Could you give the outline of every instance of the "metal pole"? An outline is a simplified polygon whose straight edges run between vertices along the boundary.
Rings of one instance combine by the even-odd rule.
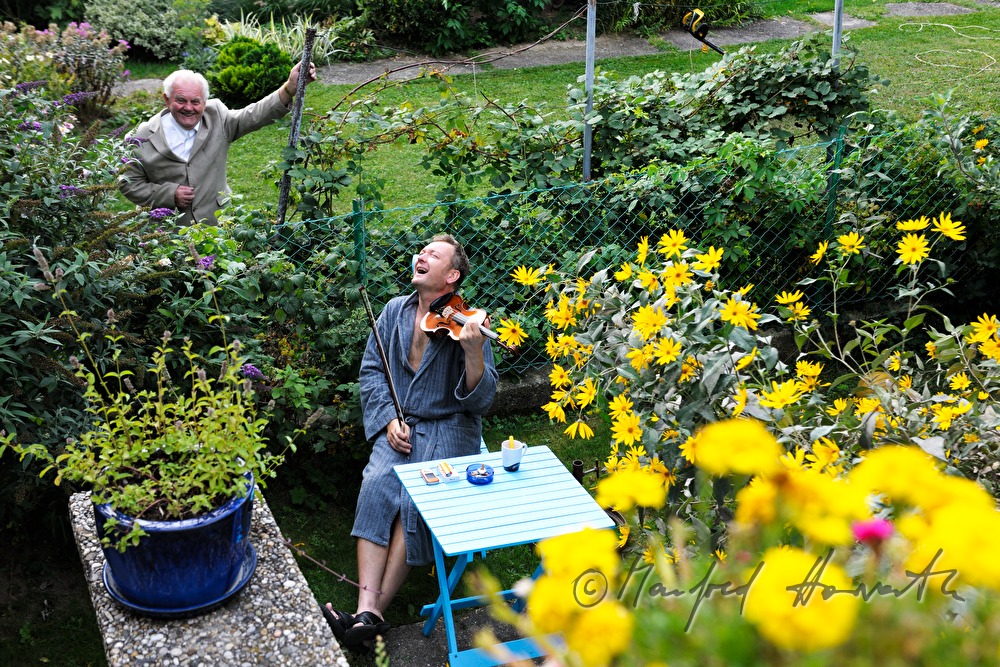
[[[591,177],[592,128],[587,119],[590,115],[593,107],[593,95],[595,60],[596,23],[596,0],[588,0],[587,19],[586,68],[586,97],[584,135],[583,180],[588,182]]]
[[[311,55],[317,29],[311,27],[306,30],[303,52],[299,67],[299,75],[297,83],[296,93],[291,114],[291,125],[288,146],[294,150],[299,142],[301,118],[304,101],[305,88],[308,82],[308,76],[311,60]],[[284,222],[288,202],[290,186],[290,171],[286,169],[280,182],[277,218],[277,225],[281,226]]]
[[[835,63],[835,67],[839,68],[839,55],[841,47],[843,29],[844,9],[844,0],[835,0],[834,23],[833,43],[832,45],[831,54]]]

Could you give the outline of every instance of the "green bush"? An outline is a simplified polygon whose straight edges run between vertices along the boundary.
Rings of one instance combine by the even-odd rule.
[[[685,15],[698,5],[687,0],[661,0],[660,2],[636,4],[629,2],[617,2],[599,3],[597,21],[602,30],[610,32],[634,31],[643,34],[654,34],[672,29],[679,29]],[[739,25],[762,17],[759,4],[753,0],[738,0],[733,2],[720,2],[701,5],[704,12],[703,25],[728,26]]]
[[[262,44],[252,39],[244,37],[234,37],[221,49],[213,67],[206,75],[212,87],[212,92],[230,107],[241,108],[258,100],[272,92],[285,82],[292,65],[291,57],[273,44]]]
[[[93,0],[87,3],[85,16],[88,22],[110,34],[114,39],[124,39],[131,44],[147,51],[158,60],[179,60],[192,31],[200,29],[208,14],[209,0],[184,0],[180,2],[173,0]]]

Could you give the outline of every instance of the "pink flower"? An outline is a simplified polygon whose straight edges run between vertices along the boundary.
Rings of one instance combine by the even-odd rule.
[[[885,519],[879,518],[875,518],[867,521],[856,522],[852,524],[852,531],[854,536],[858,541],[871,545],[877,545],[889,538],[892,534],[894,529],[892,523]]]

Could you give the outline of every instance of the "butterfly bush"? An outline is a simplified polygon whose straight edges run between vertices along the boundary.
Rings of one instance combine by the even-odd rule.
[[[970,324],[956,324],[933,305],[949,294],[944,263],[934,257],[966,239],[965,226],[946,213],[895,222],[892,229],[861,228],[821,241],[798,280],[777,294],[756,294],[753,285],[727,286],[718,271],[725,248],[701,248],[679,228],[640,242],[633,259],[618,266],[594,268],[596,255],[584,256],[570,275],[545,267],[518,267],[513,280],[543,295],[553,395],[543,409],[573,437],[592,437],[597,419],[611,422],[607,475],[596,485],[596,501],[626,518],[615,545],[607,545],[609,531],[589,531],[538,545],[549,573],[521,589],[531,609],[523,631],[562,631],[567,642],[550,647],[564,665],[639,664],[868,664],[879,656],[936,664],[994,664],[998,648],[993,632],[1000,621],[990,594],[1000,589],[1000,518],[993,495],[991,453],[996,447],[1000,319],[986,312]],[[898,282],[886,316],[869,320],[844,312],[843,301],[871,270],[893,264]],[[593,559],[612,552],[620,555],[601,564],[574,560],[579,552]],[[595,648],[607,632],[609,649]]]

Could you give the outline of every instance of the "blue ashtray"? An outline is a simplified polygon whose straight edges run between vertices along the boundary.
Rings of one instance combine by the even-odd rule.
[[[467,480],[471,483],[480,485],[489,484],[494,479],[494,472],[491,466],[483,464],[472,464],[467,467],[466,474]]]

